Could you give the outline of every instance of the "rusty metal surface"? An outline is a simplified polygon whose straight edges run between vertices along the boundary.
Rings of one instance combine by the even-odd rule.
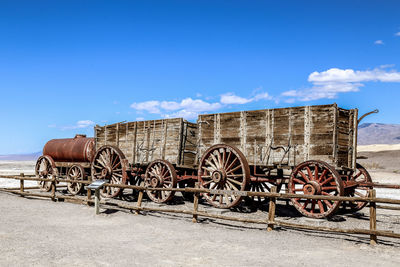
[[[43,150],[43,154],[52,157],[55,161],[66,162],[90,162],[95,154],[95,145],[94,138],[88,138],[84,135],[77,135],[73,138],[59,139],[54,139],[47,142]]]

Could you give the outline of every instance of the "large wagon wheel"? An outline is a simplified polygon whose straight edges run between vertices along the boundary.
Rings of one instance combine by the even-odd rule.
[[[357,163],[355,172],[351,175],[349,180],[358,183],[372,183],[372,179],[370,175],[366,169],[360,164]],[[350,192],[348,196],[355,197],[368,197],[368,191],[374,187],[371,186],[358,186],[353,189]],[[368,203],[366,202],[349,202],[347,201],[343,203],[344,208],[354,212],[358,211],[364,208]]]
[[[200,162],[198,176],[201,189],[202,188],[218,190],[222,190],[243,191],[247,189],[250,181],[250,169],[246,159],[239,149],[225,144],[219,144],[211,147],[204,153]],[[218,208],[230,208],[236,206],[242,200],[242,196],[229,193],[225,194],[216,194],[208,193],[204,195],[205,199],[212,205]]]
[[[339,174],[333,167],[323,161],[311,160],[312,161],[307,161],[300,164],[294,169],[291,175],[288,186],[289,188],[289,193],[294,194],[316,195],[337,196],[342,196],[344,191],[343,187],[343,183]],[[336,212],[340,205],[340,201],[303,199],[297,198],[290,199],[297,210],[302,214],[308,217],[317,218],[323,218],[331,216]]]
[[[86,176],[84,169],[81,165],[77,164],[73,164],[69,169],[67,174],[67,178],[70,180],[74,180],[79,181],[85,180]],[[68,182],[67,185],[67,189],[71,194],[75,195],[79,194],[82,190],[83,189],[83,185],[82,183],[72,182]]]
[[[36,163],[35,168],[35,173],[37,178],[46,179],[52,179],[58,175],[58,172],[54,161],[52,157],[45,155],[47,156],[40,156]],[[38,181],[38,186],[39,184],[40,189],[48,192],[50,191],[52,186],[52,182],[48,181]]]
[[[119,148],[109,145],[105,145],[100,148],[96,153],[93,159],[91,166],[91,170],[92,180],[106,180],[112,184],[126,184],[127,176],[127,161],[124,154]],[[100,192],[101,195],[106,198],[112,198],[118,196],[122,192],[121,188],[104,186]]]
[[[165,160],[153,160],[148,166],[145,173],[145,186],[152,188],[176,188],[177,182],[177,177],[175,169],[173,165],[169,162]],[[145,191],[150,199],[154,202],[159,203],[163,203],[168,201],[172,199],[175,193],[174,191],[166,191],[152,190],[150,189]]]

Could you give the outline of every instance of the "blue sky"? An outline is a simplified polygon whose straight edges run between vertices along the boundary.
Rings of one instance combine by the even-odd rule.
[[[345,108],[359,108],[361,114],[377,108],[382,112],[367,118],[366,122],[400,123],[400,1],[115,1],[0,1],[0,154],[39,152],[47,140],[54,138],[72,137],[76,132],[92,135],[94,123],[101,125],[120,121],[182,116],[194,121],[196,114],[292,106],[336,103]]]

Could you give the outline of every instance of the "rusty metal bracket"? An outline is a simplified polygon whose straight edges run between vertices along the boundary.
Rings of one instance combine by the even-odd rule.
[[[357,124],[359,124],[362,120],[363,119],[367,116],[368,116],[375,113],[379,113],[379,111],[380,110],[376,109],[363,115],[358,119]]]

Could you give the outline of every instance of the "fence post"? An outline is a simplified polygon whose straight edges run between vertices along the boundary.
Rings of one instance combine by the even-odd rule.
[[[371,201],[369,205],[370,205],[370,230],[372,231],[376,231],[377,227],[376,226],[376,203],[375,201]],[[370,237],[370,244],[372,245],[376,245],[377,243],[377,237],[375,234],[371,234]],[[374,189],[370,189],[369,192],[369,196],[371,199],[375,199],[376,197],[376,190]]]
[[[24,179],[20,179],[20,192],[24,192]],[[24,177],[24,173],[20,173],[20,176],[23,177]]]
[[[137,204],[137,208],[142,208],[141,207],[143,196],[144,192],[141,188],[141,190],[139,190],[139,192]],[[138,209],[135,212],[136,215],[140,214],[140,210]],[[143,183],[141,183],[140,186],[143,186]]]
[[[268,219],[268,224],[267,231],[272,231],[274,228],[274,224],[273,224],[275,216],[276,202],[276,198],[271,196],[269,204]],[[275,193],[277,192],[277,188],[278,187],[274,186],[272,187],[271,188],[271,193]]]
[[[194,195],[194,202],[193,200],[194,206],[194,212],[192,220],[193,223],[197,223],[198,215],[196,214],[198,210],[199,194],[199,192],[195,192]],[[195,184],[195,188],[198,189],[199,187],[199,185],[197,181]]]
[[[53,178],[51,182],[51,197],[52,201],[56,201],[55,194],[56,196],[56,177],[53,177]]]
[[[88,206],[92,205],[90,203],[90,201],[92,197],[91,193],[91,189],[88,188],[87,191],[87,204]],[[92,181],[91,175],[89,178],[88,176],[88,181],[90,182],[89,185]]]
[[[96,215],[99,215],[100,213],[99,209],[100,199],[100,188],[97,188],[95,191],[95,209]]]

